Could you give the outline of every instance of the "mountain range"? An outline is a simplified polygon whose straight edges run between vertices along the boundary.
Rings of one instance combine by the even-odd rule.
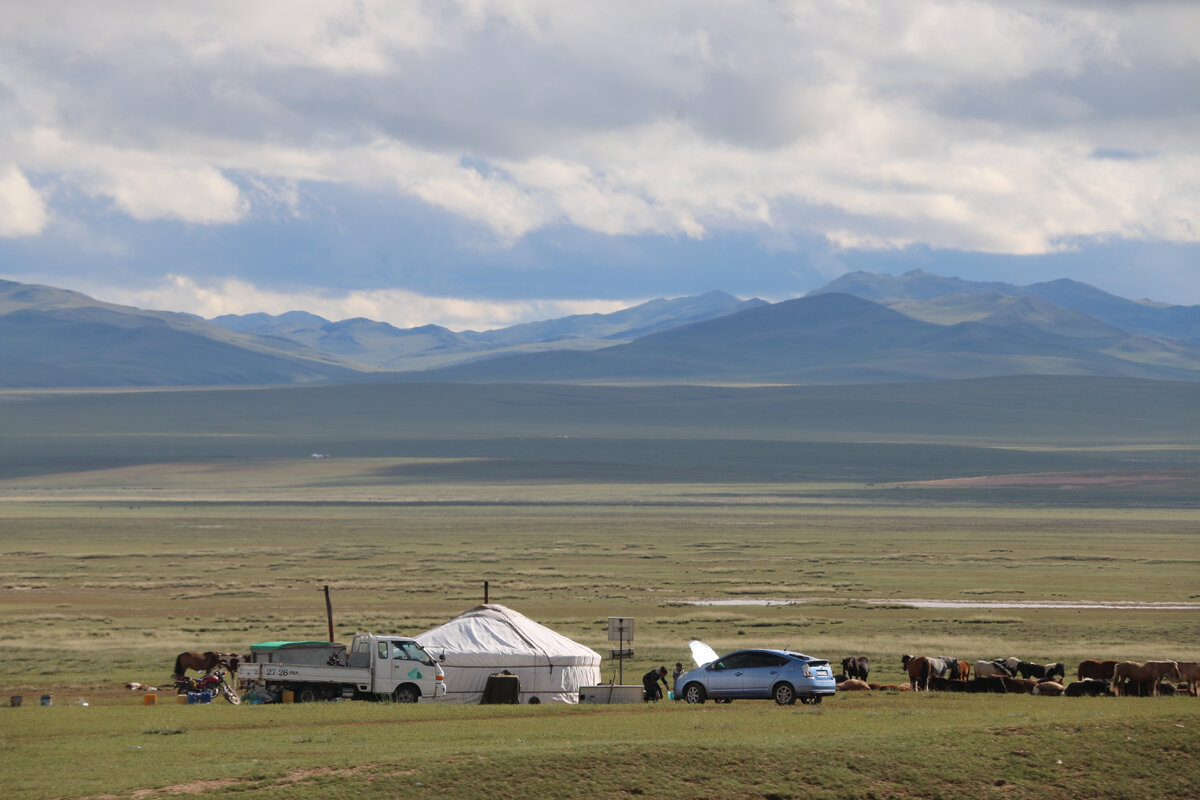
[[[259,385],[370,380],[792,384],[878,383],[1014,375],[1090,375],[1200,381],[1200,308],[1128,300],[1068,279],[1024,286],[966,281],[918,271],[896,276],[859,272],[846,274],[804,297],[773,303],[713,292],[694,297],[655,300],[610,314],[577,315],[482,332],[457,332],[431,325],[405,329],[366,319],[332,321],[301,311],[214,318],[107,304],[70,290],[0,280],[0,387]]]

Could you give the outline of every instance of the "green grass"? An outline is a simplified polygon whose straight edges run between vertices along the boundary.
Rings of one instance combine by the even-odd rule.
[[[1014,797],[1192,797],[1199,774],[1200,734],[1192,699],[1127,700],[939,695],[838,696],[817,709],[745,701],[728,706],[541,707],[383,706],[353,703],[235,708],[220,705],[119,708],[21,708],[0,713],[1,755],[8,797],[126,795],[138,789],[233,791],[244,797],[390,797],[428,794],[446,797],[532,798],[621,796],[734,798],[799,797],[979,797],[998,789]],[[62,770],[64,754],[84,768]]]

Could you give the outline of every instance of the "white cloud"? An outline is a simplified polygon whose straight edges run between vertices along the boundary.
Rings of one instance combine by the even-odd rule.
[[[432,297],[397,289],[335,293],[318,289],[287,291],[269,290],[241,280],[225,280],[203,286],[183,275],[169,275],[158,286],[133,290],[98,286],[88,291],[99,300],[142,308],[179,311],[211,318],[226,314],[266,313],[279,314],[294,310],[303,310],[333,320],[361,317],[386,322],[400,328],[436,324],[455,330],[485,330],[574,314],[611,313],[641,301],[518,300],[505,302]]]
[[[31,215],[0,228],[34,233],[45,228],[45,207],[33,202],[21,171],[60,176],[138,220],[173,219],[209,225],[235,224],[282,208],[296,216],[304,181],[350,184],[409,198],[485,226],[505,245],[547,225],[565,224],[608,235],[656,234],[700,239],[720,230],[760,228],[773,234],[819,235],[856,247],[926,246],[1021,254],[1052,252],[1079,237],[1140,237],[1200,242],[1194,178],[1200,166],[1200,53],[1193,44],[1200,13],[1188,3],[1106,4],[912,0],[885,4],[826,2],[738,5],[706,0],[593,4],[526,0],[498,3],[228,2],[196,5],[59,3],[4,5],[0,20],[0,139],[19,169],[0,185],[9,206],[18,194]],[[1152,154],[1116,164],[1090,155],[1114,147]]]
[[[0,237],[14,238],[38,235],[46,226],[48,221],[48,214],[43,197],[29,182],[24,174],[16,166],[10,165],[0,169]]]

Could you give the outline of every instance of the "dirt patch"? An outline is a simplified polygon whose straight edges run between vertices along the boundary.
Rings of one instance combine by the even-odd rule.
[[[144,800],[182,795],[191,795],[217,792],[235,787],[242,789],[279,787],[303,782],[319,777],[332,775],[343,776],[355,775],[374,768],[374,764],[365,764],[354,767],[344,768],[322,767],[290,771],[283,776],[265,779],[229,778],[196,781],[151,788],[138,789],[122,795],[109,794],[93,795],[83,800],[119,800],[119,798],[133,798],[137,800]],[[411,771],[400,771],[392,774],[411,774]]]

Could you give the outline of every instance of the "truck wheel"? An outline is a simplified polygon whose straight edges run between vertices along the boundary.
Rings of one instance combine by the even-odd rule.
[[[303,703],[313,702],[319,699],[319,692],[314,687],[308,686],[304,686],[297,690],[295,694],[296,701]]]
[[[419,692],[412,684],[404,684],[396,688],[393,694],[394,701],[398,703],[417,703],[419,696]]]

